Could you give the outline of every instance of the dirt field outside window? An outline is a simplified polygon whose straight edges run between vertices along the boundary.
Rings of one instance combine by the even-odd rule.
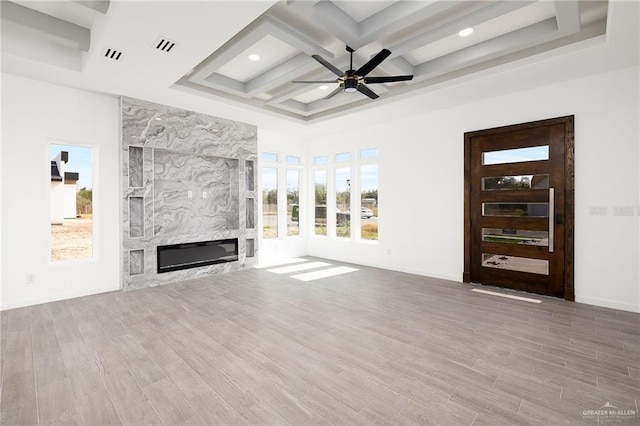
[[[83,217],[75,219],[65,219],[62,225],[51,225],[51,261],[86,259],[93,256],[92,245],[92,225],[93,223],[91,215],[83,215]]]

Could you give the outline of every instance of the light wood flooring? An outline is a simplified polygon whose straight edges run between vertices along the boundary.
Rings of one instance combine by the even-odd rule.
[[[640,397],[640,315],[547,298],[539,305],[470,292],[472,286],[402,273],[357,266],[358,272],[306,282],[258,268],[172,285],[126,292],[115,292],[1,312],[2,425],[214,424],[299,425],[330,424],[353,425],[388,424],[485,425],[638,424],[637,410]],[[609,414],[616,406],[618,415]]]

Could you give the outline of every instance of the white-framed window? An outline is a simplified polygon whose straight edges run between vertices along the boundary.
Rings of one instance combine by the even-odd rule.
[[[364,241],[378,241],[379,225],[378,221],[379,213],[378,183],[379,179],[378,148],[368,148],[359,150],[359,187],[360,195],[358,199],[360,215],[360,225],[359,240]]]
[[[351,167],[344,167],[341,165],[340,167],[336,167],[334,175],[335,201],[335,236],[338,238],[351,238],[351,184],[352,180],[351,173]]]
[[[300,199],[300,190],[302,183],[302,177],[303,163],[298,155],[283,155],[273,152],[263,152],[261,156],[262,166],[262,216],[263,238],[272,238],[298,237],[304,222],[304,216],[301,212]]]
[[[314,235],[327,236],[327,229],[328,207],[327,203],[328,199],[327,187],[328,189],[327,168],[317,168],[313,170],[313,181],[314,189],[313,193],[314,207],[313,213],[314,227]]]
[[[94,148],[90,147],[65,143],[51,142],[49,146],[50,171],[50,260],[54,262],[92,259],[94,255],[94,228],[93,205],[94,196],[93,192]],[[143,233],[144,222],[141,209],[139,216],[140,220],[137,224]]]
[[[300,235],[300,227],[304,212],[304,207],[301,211],[300,198],[300,194],[302,170],[302,163],[300,157],[297,156],[287,155],[285,161],[286,165],[285,180],[286,185],[287,233],[287,237],[296,237]]]
[[[263,237],[266,239],[278,237],[278,167],[264,166],[262,169],[262,215]]]

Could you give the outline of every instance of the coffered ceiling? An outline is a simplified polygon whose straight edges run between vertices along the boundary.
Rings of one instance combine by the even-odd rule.
[[[370,76],[415,75],[412,81],[370,85],[377,94],[386,99],[408,94],[413,90],[520,58],[606,33],[607,1],[512,1],[338,1],[322,0],[279,2],[197,65],[176,83],[177,87],[205,94],[224,97],[305,120],[310,120],[376,102],[359,93],[344,93],[325,99],[338,84],[295,84],[293,80],[337,80],[335,75],[313,59],[310,55],[319,55],[343,71],[349,69],[349,55],[344,46],[355,49],[354,70],[384,48],[393,52]],[[464,28],[473,28],[473,32],[464,38],[458,34]],[[258,55],[261,59],[254,62],[249,59],[250,54]]]
[[[437,85],[451,84],[475,73],[572,45],[606,34],[610,3],[606,0],[431,0],[410,1],[310,0],[215,1],[189,2],[153,1],[132,2],[111,0],[44,1],[13,0],[1,2],[3,69],[106,92],[135,96],[137,88],[191,94],[305,122],[346,114],[380,103],[394,102]],[[392,52],[369,76],[414,75],[412,81],[367,85],[381,97],[373,101],[361,93],[340,93],[326,100],[338,83],[316,84],[291,83],[295,80],[335,81],[337,76],[311,57],[317,54],[343,71],[349,69],[347,45],[354,49],[353,66],[356,70],[384,48]],[[473,32],[465,37],[459,36],[459,30],[473,27]],[[259,55],[259,61],[250,60],[249,55]]]

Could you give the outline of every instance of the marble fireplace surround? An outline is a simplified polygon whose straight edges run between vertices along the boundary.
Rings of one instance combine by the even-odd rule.
[[[257,262],[256,197],[255,175],[257,155],[257,128],[252,125],[124,97],[121,102],[122,139],[121,143],[122,203],[122,288],[126,290],[185,280],[254,266]],[[225,239],[238,238],[238,261],[157,274],[157,246]]]

